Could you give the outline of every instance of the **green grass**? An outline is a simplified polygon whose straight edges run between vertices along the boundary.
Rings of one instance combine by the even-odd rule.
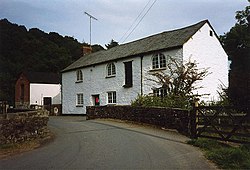
[[[17,144],[11,144],[13,143],[9,144],[6,144],[0,145],[0,151],[6,149],[10,149],[17,148]]]
[[[217,164],[219,168],[226,169],[250,169],[250,144],[246,145],[234,146],[228,145],[224,143],[214,140],[202,138],[198,138],[200,139],[192,140],[188,141],[188,145],[189,144],[196,146],[200,148],[205,152],[205,156],[210,160]]]

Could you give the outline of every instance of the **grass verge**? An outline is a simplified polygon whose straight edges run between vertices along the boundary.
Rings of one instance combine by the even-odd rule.
[[[231,145],[218,141],[210,139],[200,138],[199,139],[191,140],[187,143],[200,148],[205,152],[205,156],[210,160],[217,164],[218,167],[224,169],[250,169],[250,144],[244,144],[235,146]]]

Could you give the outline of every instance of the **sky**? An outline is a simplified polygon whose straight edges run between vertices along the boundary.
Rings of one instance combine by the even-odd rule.
[[[121,44],[142,38],[165,31],[176,29],[191,25],[203,20],[208,19],[218,35],[222,35],[230,30],[235,23],[235,12],[244,9],[250,3],[246,0],[161,0],[0,0],[0,19],[6,18],[11,22],[20,25],[24,25],[27,29],[34,28],[38,28],[45,32],[56,32],[64,36],[72,36],[80,42],[90,43],[90,17],[84,13],[87,12],[99,20],[91,19],[91,44],[99,44],[104,47],[113,39]]]

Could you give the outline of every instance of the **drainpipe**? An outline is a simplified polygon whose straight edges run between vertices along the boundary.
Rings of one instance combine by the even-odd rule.
[[[63,88],[63,84],[61,79],[60,94],[61,92],[61,103],[60,101],[61,107],[61,113],[58,113],[62,115],[63,113],[63,90],[62,92]]]
[[[143,61],[142,63],[143,59],[143,56],[140,56],[140,61],[141,71],[140,69],[141,73],[141,95],[143,95],[143,66],[142,68]]]

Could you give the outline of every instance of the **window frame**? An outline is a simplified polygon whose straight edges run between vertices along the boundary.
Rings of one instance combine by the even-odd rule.
[[[117,102],[117,96],[116,91],[111,91],[107,92],[107,104],[110,104],[108,105],[112,104],[116,104]]]
[[[209,33],[210,37],[213,37],[214,34],[212,30],[210,30]]]
[[[158,54],[154,54],[152,57],[152,68],[153,70],[162,69],[166,69],[167,65],[167,61],[166,56],[162,53],[157,53]]]
[[[156,88],[152,89],[153,91],[153,96],[158,97],[159,97],[163,98],[167,96],[167,89],[162,87],[160,88]]]
[[[112,63],[108,63],[106,67],[106,77],[115,77],[116,75],[116,67],[113,61]]]
[[[76,71],[76,83],[83,82],[83,76],[82,69],[81,71],[80,69]]]
[[[124,62],[125,78],[125,84],[123,86],[124,88],[128,88],[133,86],[133,64],[132,62],[134,61],[127,61],[129,62]]]
[[[76,106],[79,107],[83,107],[84,102],[83,93],[77,93],[76,96]]]

